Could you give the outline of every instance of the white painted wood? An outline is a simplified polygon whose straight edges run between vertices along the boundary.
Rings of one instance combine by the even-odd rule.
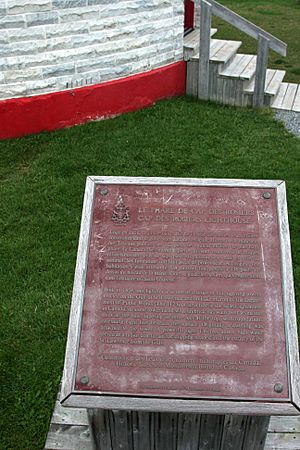
[[[299,434],[287,433],[268,433],[268,434],[264,450],[299,450],[300,448],[300,436]]]
[[[88,177],[86,183],[80,232],[76,266],[74,279],[72,299],[68,335],[66,348],[65,363],[62,384],[62,397],[63,399],[69,395],[73,388],[76,364],[77,353],[79,342],[80,329],[84,290],[84,285],[88,254],[88,245],[90,229],[90,225],[92,210],[95,184],[92,179]]]
[[[75,426],[63,427],[64,426],[55,427],[51,426],[48,434],[45,446],[45,450],[57,450],[55,449],[64,450],[94,450],[94,446],[93,446],[89,428],[88,426]]]
[[[72,450],[80,450],[82,442],[82,433],[84,436],[84,444],[83,450],[92,450],[92,441],[87,430],[88,421],[86,408],[75,408],[61,407],[58,401],[56,403],[52,418],[45,450],[49,450],[57,448],[64,450],[71,450],[70,444],[74,445]],[[273,416],[270,421],[267,439],[269,449],[274,448],[270,446],[276,441],[276,450],[283,450],[287,448],[285,445],[290,445],[289,440],[292,446],[300,434],[300,416]],[[206,432],[209,443],[215,434],[215,428],[217,424],[209,429],[209,422],[205,422],[205,416],[202,415],[201,424],[197,421],[198,414],[190,415],[192,422],[182,427],[183,433],[178,435],[178,443],[183,443],[179,450],[191,450],[188,446],[183,444],[187,442],[185,439],[187,434],[190,434],[197,429],[197,435],[200,431],[200,427],[202,433]],[[65,419],[61,420],[62,409],[65,413]],[[143,421],[142,426],[148,423],[147,418],[148,416],[146,412],[147,417]],[[139,415],[139,426],[141,426],[141,413],[135,413]],[[289,447],[294,450],[299,450],[299,447]],[[65,430],[72,429],[71,435]],[[90,438],[90,449],[87,442]],[[60,390],[57,397],[60,398]],[[74,424],[77,428],[72,428]],[[276,436],[277,432],[281,435]],[[68,441],[69,435],[71,439]]]
[[[275,99],[274,100],[271,104],[272,107],[276,109],[281,109],[281,106],[283,102],[288,86],[288,83],[286,83],[282,82],[280,87]]]
[[[104,176],[91,176],[87,177],[94,183],[99,184],[105,183],[106,184],[143,184],[154,185],[158,184],[169,185],[203,186],[245,187],[249,187],[276,188],[283,183],[283,180],[262,180],[240,179],[236,179],[194,178],[151,177],[146,177]]]
[[[300,410],[300,374],[299,351],[297,328],[297,321],[293,277],[293,267],[292,263],[291,250],[289,226],[285,183],[282,183],[277,189],[278,215],[280,235],[280,241],[282,264],[282,283],[284,306],[285,326],[287,349],[291,393],[292,400],[296,407]]]
[[[240,78],[241,75],[248,65],[253,58],[253,55],[240,54],[236,54],[233,59],[231,63],[224,69],[221,71],[219,75],[223,77]]]
[[[300,85],[298,85],[298,89],[296,94],[295,96],[294,103],[292,107],[292,110],[296,112],[300,112]]]
[[[86,392],[85,395],[73,394],[62,402],[64,406],[89,408],[112,409],[163,412],[185,412],[209,414],[267,415],[298,415],[299,411],[293,404],[287,403],[273,403],[266,401],[262,402],[225,400],[220,401],[216,400],[194,400],[172,399],[156,398],[121,397],[90,395]]]
[[[281,108],[285,110],[291,110],[293,106],[295,100],[296,92],[297,94],[298,85],[294,83],[289,83],[287,88],[285,96],[282,103]]]
[[[224,20],[247,34],[252,37],[256,39],[261,35],[270,41],[270,48],[278,53],[283,56],[286,56],[287,50],[287,45],[283,42],[269,33],[266,32],[257,26],[252,23],[214,0],[210,0],[212,6],[212,10],[213,14]]]
[[[255,55],[251,55],[252,57],[247,66],[243,71],[240,76],[241,79],[246,80],[250,80],[254,75],[256,70],[257,56]]]
[[[286,71],[282,70],[275,70],[272,77],[266,87],[265,92],[266,95],[276,95],[278,92],[283,79],[286,73]]]
[[[245,87],[244,91],[252,94],[254,93],[255,83],[255,79],[253,78]],[[266,89],[266,85],[270,82],[274,75],[275,71],[276,70],[270,69],[268,69],[266,75],[265,85],[265,89]]]
[[[209,57],[212,62],[224,63],[225,64],[226,63],[235,55],[242,43],[241,41],[226,41],[225,45],[219,50]]]
[[[262,107],[264,104],[264,99],[266,76],[268,59],[270,40],[263,35],[259,33],[258,42],[258,49],[256,69],[255,78],[254,88],[253,105],[255,107]]]
[[[199,65],[198,88],[198,99],[208,100],[209,94],[209,76],[210,42],[211,16],[212,9],[210,4],[205,0],[201,0],[201,6],[200,41],[201,43],[199,49]]]
[[[196,29],[184,37],[184,47],[191,49],[195,49],[199,44],[200,36],[200,30],[198,29]],[[211,28],[210,33],[211,38],[214,34],[216,34],[217,30],[216,28]]]
[[[300,416],[272,416],[270,421],[269,428],[269,432],[276,433],[280,432],[281,433],[300,433]]]
[[[61,405],[59,401],[56,401],[51,423],[65,425],[69,425],[86,426],[89,424],[86,409],[82,408],[66,408]]]

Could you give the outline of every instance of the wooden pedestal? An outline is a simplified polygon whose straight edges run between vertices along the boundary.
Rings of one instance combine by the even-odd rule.
[[[145,412],[116,410],[88,409],[88,415],[96,450],[103,450],[208,450],[263,450],[265,443],[270,417],[266,416],[224,415],[212,415],[189,413],[175,413]]]

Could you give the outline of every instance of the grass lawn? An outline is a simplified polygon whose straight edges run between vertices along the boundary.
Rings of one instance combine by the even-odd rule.
[[[226,6],[283,41],[288,45],[288,54],[286,58],[282,57],[274,52],[270,52],[269,62],[268,67],[287,71],[284,81],[286,81],[300,84],[300,4],[293,0],[220,0],[220,3]],[[218,28],[218,32],[214,37],[219,38],[240,40],[244,43],[238,52],[245,53],[257,54],[257,41],[224,22],[214,17],[213,25]]]
[[[1,317],[1,347],[0,382],[1,386],[0,413],[0,448],[7,450],[35,450],[43,447],[58,386],[62,373],[69,310],[85,180],[87,175],[108,175],[284,179],[287,183],[288,199],[299,316],[300,250],[300,213],[299,208],[300,186],[300,140],[286,132],[281,124],[275,121],[269,112],[242,110],[194,101],[187,97],[162,102],[151,108],[112,119],[51,133],[0,142],[1,160],[3,164],[1,169],[2,269],[0,281],[2,286]]]

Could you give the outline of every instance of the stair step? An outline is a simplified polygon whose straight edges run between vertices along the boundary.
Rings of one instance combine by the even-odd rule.
[[[272,104],[272,108],[278,109],[300,111],[300,102],[299,85],[294,83],[281,83],[280,89],[277,96],[274,100]],[[296,109],[293,108],[296,107]]]
[[[196,49],[198,46],[199,48],[200,35],[200,31],[199,29],[195,29],[184,37],[184,47],[188,49]],[[217,29],[215,28],[211,28],[211,32],[210,36],[212,37],[217,31]]]
[[[229,66],[220,72],[219,76],[224,77],[229,77],[234,78],[245,79],[243,80],[250,79],[254,75],[256,67],[256,59],[257,59],[255,55],[241,54],[236,54]]]
[[[282,82],[286,72],[282,70],[279,70],[267,69],[266,75],[265,88],[265,94],[269,96],[273,96],[277,94]],[[244,89],[245,93],[250,94],[254,94],[255,78],[254,76],[253,78],[247,87]]]
[[[232,56],[237,52],[242,43],[241,41],[224,41],[225,43],[219,50],[212,54],[211,52],[210,56],[210,60],[213,62],[222,63],[226,64],[225,63],[229,61]]]
[[[296,94],[295,97],[294,103],[292,109],[292,111],[299,112],[300,112],[300,85],[298,85],[298,89]]]
[[[242,43],[241,41],[233,41],[225,40],[211,39],[210,46],[210,61],[217,63],[224,63],[228,62],[233,55],[237,52]],[[191,59],[195,60],[199,60],[199,52]]]

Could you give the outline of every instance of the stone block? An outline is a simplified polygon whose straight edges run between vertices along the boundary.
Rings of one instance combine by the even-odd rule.
[[[61,64],[53,66],[43,67],[42,70],[43,77],[46,78],[59,77],[74,74],[75,72],[75,65],[74,63],[71,63],[67,64]]]
[[[40,41],[36,40],[38,41],[33,41],[13,43],[5,45],[1,45],[0,48],[0,57],[7,56],[30,55],[44,52],[46,50],[47,46],[46,41]]]
[[[4,17],[7,13],[6,2],[2,1],[0,1],[0,18]]]
[[[42,74],[40,69],[36,69],[18,70],[10,70],[3,72],[3,78],[5,83],[24,82],[22,81],[33,80],[42,79]]]
[[[52,5],[51,0],[9,0],[8,3],[8,14],[13,15],[25,13],[39,12],[51,10],[52,9]]]
[[[59,10],[59,14],[60,22],[64,23],[65,22],[72,22],[91,19],[96,19],[94,18],[99,17],[99,9],[94,7],[89,7],[91,8],[86,7],[88,8],[82,8],[67,10]]]
[[[43,25],[49,24],[58,23],[58,13],[55,11],[50,11],[48,12],[44,12],[27,14],[25,15],[28,28],[29,27]]]
[[[9,43],[9,35],[7,31],[6,30],[2,30],[4,31],[1,31],[0,36],[0,45],[4,45]]]
[[[44,40],[46,36],[45,31],[43,27],[39,27],[35,28],[31,27],[27,29],[14,29],[10,30],[8,34],[9,42],[13,43],[14,42],[24,42],[29,41]]]
[[[22,15],[17,15],[15,16],[6,16],[0,19],[0,29],[23,28],[25,27],[25,17]]]
[[[63,23],[52,25],[46,25],[45,27],[46,37],[49,38],[63,37],[66,36],[76,34],[76,35],[81,34],[85,34],[89,33],[89,22],[87,21],[83,21],[81,22],[67,23]]]
[[[55,9],[60,9],[73,8],[77,8],[87,6],[87,0],[52,0],[54,10]]]

